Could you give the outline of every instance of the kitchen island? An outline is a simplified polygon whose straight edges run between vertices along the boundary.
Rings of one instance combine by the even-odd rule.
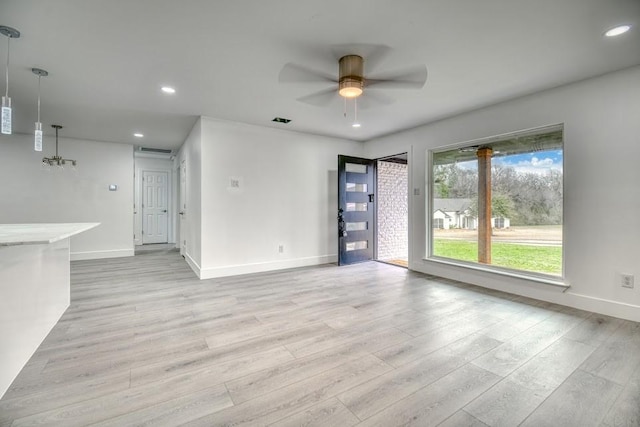
[[[100,223],[69,223],[65,224],[0,224],[0,399],[4,394],[12,382],[60,318],[70,304],[70,237],[96,227]]]

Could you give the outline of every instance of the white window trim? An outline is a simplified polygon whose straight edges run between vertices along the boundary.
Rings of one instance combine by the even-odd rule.
[[[565,282],[565,262],[566,258],[565,249],[565,227],[564,190],[563,193],[562,246],[562,271],[560,276],[550,275],[524,270],[518,270],[492,265],[488,265],[441,257],[433,255],[433,215],[430,206],[433,201],[434,190],[433,179],[433,154],[441,152],[476,145],[487,144],[520,135],[542,133],[556,129],[564,129],[564,123],[534,128],[452,144],[427,150],[426,176],[428,180],[425,186],[427,190],[427,196],[425,200],[430,203],[425,210],[426,222],[426,254],[423,258],[423,261],[452,266],[530,281],[562,288],[564,293],[571,285]],[[563,148],[563,166],[565,157]],[[563,190],[564,188],[564,173],[563,175]]]

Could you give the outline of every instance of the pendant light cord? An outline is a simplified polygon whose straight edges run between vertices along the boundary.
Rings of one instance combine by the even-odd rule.
[[[41,76],[40,74],[38,77],[38,101],[37,105],[38,113],[37,120],[39,124],[40,122],[40,106],[41,102],[40,97]]]
[[[7,45],[7,51],[6,72],[6,86],[5,97],[9,98],[8,97],[9,81],[9,72],[10,52],[10,41],[12,37],[8,35],[7,40],[8,38]]]

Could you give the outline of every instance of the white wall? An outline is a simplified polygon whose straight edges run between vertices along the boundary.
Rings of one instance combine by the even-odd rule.
[[[202,211],[201,207],[202,179],[202,119],[198,119],[184,143],[176,159],[179,165],[184,161],[186,165],[186,192],[185,196],[186,208],[180,208],[184,213],[182,223],[187,230],[180,231],[180,235],[186,240],[186,250],[184,256],[191,267],[198,274],[201,268],[202,259],[201,255]]]
[[[410,154],[411,188],[420,188],[420,196],[410,195],[410,267],[415,270],[624,318],[640,321],[640,220],[640,188],[640,66],[535,94],[365,143],[366,157],[376,158],[407,150]],[[564,123],[565,138],[564,159],[564,216],[565,281],[572,287],[565,293],[548,285],[440,264],[423,260],[426,253],[425,224],[426,166],[425,155],[427,150],[474,139],[556,123]],[[620,287],[619,278],[620,273],[635,274],[637,287],[631,290]]]
[[[33,135],[14,134],[0,136],[0,158],[4,162],[0,171],[0,223],[45,223],[100,222],[101,226],[71,238],[71,259],[87,259],[133,255],[133,149],[131,145],[61,138],[59,142],[59,151],[62,156],[78,160],[77,175],[70,170],[45,172],[41,168],[41,157],[55,155],[55,138],[45,136],[43,152],[38,153],[33,150]],[[109,183],[118,185],[118,191],[108,191]]]
[[[362,143],[206,118],[201,118],[202,128],[202,252],[200,276],[206,278],[333,262],[337,260],[337,154],[362,155]],[[230,179],[238,180],[240,188],[231,188]],[[283,253],[279,253],[279,245],[283,245]]]
[[[168,235],[168,243],[176,243],[175,233],[176,211],[177,205],[174,195],[176,191],[177,177],[174,168],[174,162],[164,155],[164,157],[155,155],[136,152],[134,155],[135,171],[134,190],[134,225],[135,245],[143,245],[142,230],[142,185],[143,187],[142,177],[144,171],[156,171],[167,172],[168,180]]]

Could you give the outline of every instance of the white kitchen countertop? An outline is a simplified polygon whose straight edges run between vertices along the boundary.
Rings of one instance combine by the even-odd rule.
[[[0,246],[8,246],[34,244],[46,244],[53,243],[91,229],[101,224],[99,223],[41,223],[37,224],[0,224]]]

